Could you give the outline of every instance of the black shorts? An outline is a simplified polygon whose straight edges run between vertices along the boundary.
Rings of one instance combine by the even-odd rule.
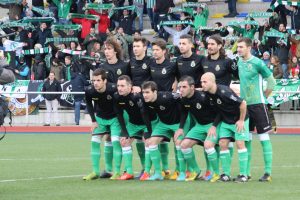
[[[247,107],[249,115],[249,130],[252,131],[256,128],[258,134],[260,134],[268,132],[273,129],[272,128],[269,118],[266,104],[255,104],[253,105],[248,105]]]

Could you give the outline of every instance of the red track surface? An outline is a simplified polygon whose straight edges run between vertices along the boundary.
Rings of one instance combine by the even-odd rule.
[[[47,127],[43,126],[15,126],[13,127],[6,127],[7,132],[16,133],[42,133],[40,132],[45,133],[49,132],[53,133],[57,132],[58,133],[83,133],[90,132],[90,127],[82,126],[58,126],[60,127],[52,126]],[[300,134],[300,128],[278,128],[277,133],[280,134]]]

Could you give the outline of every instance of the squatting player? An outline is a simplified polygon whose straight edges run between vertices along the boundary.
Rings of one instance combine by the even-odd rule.
[[[268,133],[272,130],[267,111],[266,101],[265,97],[268,97],[271,93],[275,85],[275,81],[272,72],[268,68],[264,62],[260,59],[252,55],[251,52],[252,41],[248,38],[240,38],[237,42],[237,50],[240,57],[241,57],[238,62],[238,66],[240,82],[240,94],[242,98],[246,100],[247,104],[247,108],[249,113],[250,123],[250,131],[252,132],[256,126],[256,128],[262,147],[265,166],[264,171],[264,175],[258,181],[265,182],[271,182],[272,158],[272,146],[269,135]],[[267,88],[264,94],[263,90],[263,79],[267,80]],[[251,135],[250,137],[250,141],[247,147],[251,153]],[[250,162],[248,168],[248,176],[250,176]],[[251,156],[249,159],[251,160]]]
[[[120,169],[121,165],[122,153],[121,147],[119,139],[120,135],[120,127],[115,110],[113,98],[115,92],[117,92],[117,88],[115,84],[107,82],[107,74],[105,70],[101,69],[96,69],[93,73],[92,79],[93,85],[86,90],[85,94],[87,109],[91,117],[93,123],[91,128],[93,133],[92,132],[91,145],[91,156],[92,160],[93,172],[82,178],[85,180],[89,180],[98,179],[100,171],[99,169],[100,153],[100,149],[101,137],[108,132],[110,132],[113,148],[114,172],[113,176],[111,176],[111,179],[118,179],[120,176]],[[97,128],[98,132],[94,133],[94,128]],[[93,102],[98,105],[93,106]]]
[[[228,86],[222,85],[217,85],[216,83],[214,74],[210,72],[206,72],[201,78],[201,83],[203,89],[209,97],[211,104],[215,107],[217,111],[221,116],[222,121],[218,130],[219,134],[220,155],[220,159],[222,164],[223,173],[220,177],[218,174],[214,174],[211,182],[218,180],[225,182],[227,182],[231,180],[230,176],[231,172],[231,160],[230,153],[228,149],[228,146],[231,138],[235,139],[238,152],[240,172],[235,181],[238,182],[245,182],[248,180],[247,175],[247,164],[248,156],[247,149],[244,142],[249,140],[249,120],[247,114],[247,108],[246,101],[237,96]],[[211,135],[214,132],[210,132]]]

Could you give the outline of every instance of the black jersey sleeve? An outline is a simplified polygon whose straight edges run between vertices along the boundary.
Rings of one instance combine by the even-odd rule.
[[[137,101],[137,103],[141,113],[141,115],[146,126],[148,132],[147,133],[147,134],[151,134],[152,132],[152,128],[150,119],[149,114],[149,112],[145,106],[143,100],[141,96]]]
[[[180,124],[179,128],[182,129],[183,129],[185,123],[188,115],[188,112],[185,108],[183,104],[181,104],[180,107],[180,112],[181,110],[180,117]]]
[[[125,137],[129,137],[128,130],[127,132],[125,120],[123,114],[124,113],[122,108],[120,108],[118,104],[119,98],[119,96],[116,92],[114,95],[114,109],[117,114],[117,116],[119,123],[121,127],[122,134],[121,135]]]
[[[89,114],[92,120],[92,122],[96,122],[95,114],[92,97],[90,94],[91,87],[90,89],[90,86],[87,90],[86,88],[85,94],[86,102],[86,106]]]

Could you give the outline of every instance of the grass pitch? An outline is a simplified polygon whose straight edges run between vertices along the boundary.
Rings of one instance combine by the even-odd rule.
[[[272,136],[273,150],[273,179],[272,183],[262,183],[258,182],[258,178],[263,174],[263,162],[261,154],[261,148],[256,136],[254,140],[252,162],[252,181],[244,184],[230,183],[210,183],[201,181],[187,182],[164,181],[158,182],[141,182],[136,180],[130,181],[114,181],[101,179],[87,182],[82,180],[82,176],[91,172],[91,163],[89,153],[90,148],[89,144],[90,136],[81,134],[34,134],[8,134],[4,140],[0,142],[0,200],[29,199],[56,200],[72,200],[76,199],[91,200],[96,199],[106,200],[123,199],[121,200],[150,199],[156,200],[165,199],[171,200],[216,199],[234,199],[238,200],[257,199],[271,200],[280,199],[300,199],[300,160],[298,155],[300,151],[300,136],[282,135]],[[198,161],[202,169],[206,168],[202,150],[199,146],[195,148]],[[237,157],[237,153],[235,150],[233,165],[232,176],[236,176],[238,172]],[[139,159],[136,152],[134,154],[134,170],[139,173],[140,170]],[[170,163],[171,169],[174,169],[173,149],[170,145]],[[101,155],[101,172],[103,168],[103,152]]]

